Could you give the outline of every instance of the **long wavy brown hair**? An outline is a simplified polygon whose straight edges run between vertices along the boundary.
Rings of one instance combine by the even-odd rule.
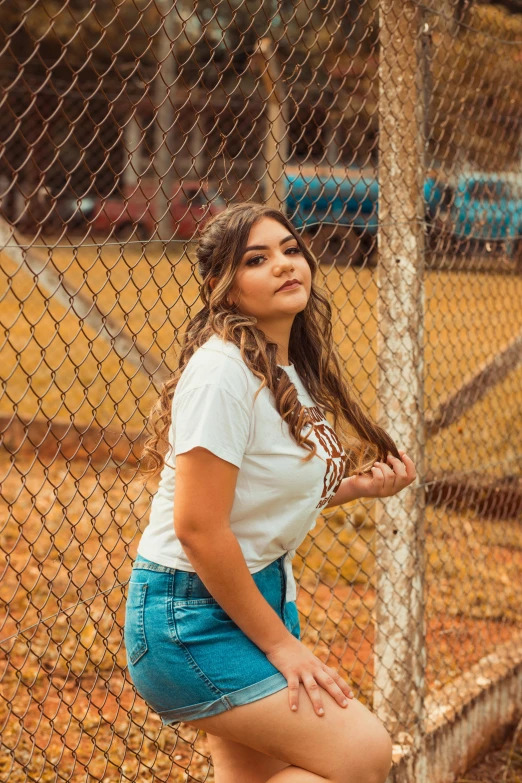
[[[200,295],[203,307],[190,321],[184,334],[178,369],[163,385],[159,397],[150,412],[147,422],[151,435],[145,440],[139,470],[144,478],[143,484],[163,470],[166,453],[172,449],[168,441],[173,395],[184,368],[191,357],[214,333],[238,346],[245,363],[260,382],[256,397],[265,385],[269,388],[281,417],[286,420],[292,439],[310,453],[302,458],[304,462],[310,460],[317,452],[316,443],[308,437],[312,429],[312,419],[307,408],[299,402],[296,389],[286,372],[277,365],[277,344],[269,341],[256,324],[256,318],[239,313],[236,303],[229,304],[227,297],[246,247],[251,227],[262,218],[272,218],[280,222],[295,238],[311,270],[311,292],[306,307],[295,316],[290,334],[288,355],[308,392],[325,414],[332,413],[334,429],[346,453],[345,476],[369,471],[375,460],[385,461],[389,452],[400,459],[397,446],[387,432],[371,420],[351,394],[332,336],[332,310],[328,298],[315,281],[319,264],[308,246],[288,219],[278,210],[253,202],[246,202],[233,205],[209,219],[199,235],[196,253],[201,284]],[[213,289],[210,284],[211,278],[218,278]],[[302,429],[309,424],[311,429],[303,434]]]

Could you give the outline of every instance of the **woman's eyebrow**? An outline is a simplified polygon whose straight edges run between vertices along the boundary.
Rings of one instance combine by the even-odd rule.
[[[245,249],[245,253],[249,251],[256,250],[263,250],[268,249],[268,246],[264,245],[258,245],[254,246],[249,246]],[[287,242],[291,240],[295,240],[296,238],[291,234],[281,240],[279,244],[282,245]]]

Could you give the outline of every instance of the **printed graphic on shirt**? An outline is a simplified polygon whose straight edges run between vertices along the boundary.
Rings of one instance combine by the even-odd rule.
[[[321,509],[334,496],[344,476],[344,472],[346,464],[347,456],[339,439],[333,428],[324,421],[324,415],[316,405],[312,407],[308,407],[308,411],[311,415],[314,432],[317,439],[324,449],[327,455],[326,460],[326,467],[321,498],[316,508]]]

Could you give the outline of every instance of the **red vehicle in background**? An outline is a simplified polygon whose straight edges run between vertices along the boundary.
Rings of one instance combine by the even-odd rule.
[[[157,223],[159,219],[156,193],[161,186],[156,180],[152,181],[143,180],[126,193],[121,191],[108,197],[101,197],[97,195],[88,195],[77,201],[78,207],[84,221],[89,224],[93,232],[117,237],[121,241],[135,240],[148,241],[157,237]],[[224,201],[213,188],[199,181],[193,180],[186,180],[181,183],[176,182],[170,197],[170,223],[169,236],[181,239],[192,239],[197,228],[203,225],[211,216],[224,210],[226,206]]]

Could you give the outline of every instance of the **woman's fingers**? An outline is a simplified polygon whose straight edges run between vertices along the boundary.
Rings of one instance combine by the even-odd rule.
[[[319,715],[324,714],[324,707],[320,692],[320,687],[312,674],[308,672],[302,675],[302,682],[306,689],[315,711]]]
[[[381,463],[377,462],[372,466],[371,471],[377,471],[373,474],[373,478],[379,482],[382,488],[384,487],[385,481],[385,477],[384,472],[382,468]]]
[[[353,692],[348,684],[344,681],[340,675],[325,665],[325,669],[306,673],[300,677],[306,689],[315,711],[319,715],[324,714],[324,707],[320,692],[320,686],[329,692],[341,706],[345,707],[349,705],[349,700],[354,698]],[[296,711],[299,705],[299,676],[297,674],[288,676],[289,704],[291,710]]]
[[[391,455],[389,455],[389,459],[393,460],[397,470],[400,470],[400,474],[402,478],[406,479],[405,487],[416,479],[417,475],[414,463],[404,450],[399,450],[399,452],[401,459],[400,461],[395,458]]]
[[[376,461],[371,469],[373,482],[374,480],[379,487],[375,490],[384,497],[402,490],[416,479],[417,475],[413,461],[407,456],[404,450],[399,450],[400,460],[389,453],[385,462]]]
[[[408,478],[412,481],[417,477],[417,475],[414,462],[412,461],[410,457],[403,452],[401,455],[401,457],[405,463],[407,471]]]
[[[384,478],[383,487],[387,484],[390,489],[394,487],[397,476],[396,474],[390,466],[382,462],[377,462],[373,466],[381,470]]]
[[[399,453],[402,461],[406,468],[408,476],[414,478],[416,477],[416,472],[414,463],[411,459],[406,453],[404,449],[399,449]]]
[[[290,710],[297,711],[299,704],[299,678],[295,675],[290,675],[287,680],[288,684],[289,698]]]
[[[332,695],[341,706],[348,706],[348,698],[353,698],[353,693],[350,688],[338,674],[329,669],[326,669],[315,675],[317,680],[322,686],[326,690]]]
[[[333,696],[340,705],[347,708],[350,698],[353,698],[353,693],[347,684],[343,681],[341,677],[334,672],[334,676],[323,670],[317,670],[313,674],[309,673],[303,675],[302,680],[317,715],[322,716],[324,713],[324,706],[321,694],[321,686]]]
[[[377,461],[377,462],[373,464],[377,465],[382,470],[385,477],[390,477],[395,476],[395,473],[392,467],[391,467],[387,464],[385,462],[381,462]]]
[[[402,460],[397,458],[390,454],[389,453],[387,459],[391,464],[396,474],[401,477],[407,478],[407,470],[406,466]]]

